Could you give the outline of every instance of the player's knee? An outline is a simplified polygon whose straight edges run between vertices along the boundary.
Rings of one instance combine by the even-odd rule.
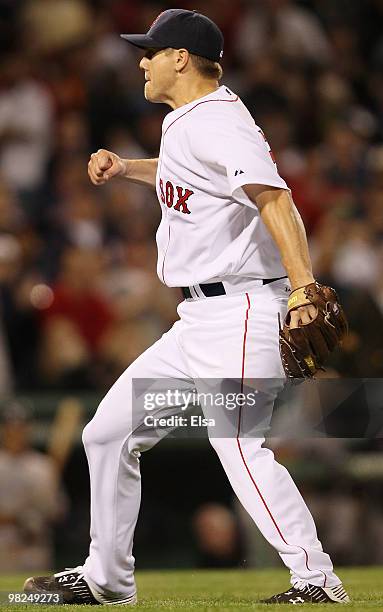
[[[123,439],[129,432],[124,432],[122,430],[116,430],[112,423],[105,423],[104,419],[98,417],[97,413],[85,427],[82,433],[82,439],[84,447],[87,448],[97,445],[104,445],[119,439]]]
[[[95,414],[89,423],[85,427],[82,434],[82,439],[83,443],[86,448],[92,445],[103,445],[111,443],[120,442],[126,439],[131,432],[131,420],[129,417],[129,413],[125,411],[125,406],[119,411],[115,411],[115,418],[113,418],[113,410],[115,407],[107,395],[99,405]]]
[[[82,434],[82,441],[85,449],[97,446],[106,446],[111,445],[122,446],[123,452],[139,457],[142,452],[152,447],[157,440],[150,441],[137,438],[133,436],[130,428],[117,428],[112,426],[112,424],[105,424],[104,420],[98,418],[96,414],[92,420],[84,427]]]
[[[104,422],[99,420],[95,417],[84,427],[82,434],[82,440],[85,450],[96,446],[101,447],[99,446],[121,445],[125,440],[129,438],[130,432],[128,431],[119,431],[113,428],[106,427]]]
[[[82,434],[82,441],[85,448],[89,447],[91,444],[95,443],[97,438],[96,435],[95,426],[94,428],[93,424],[91,420],[84,428]]]

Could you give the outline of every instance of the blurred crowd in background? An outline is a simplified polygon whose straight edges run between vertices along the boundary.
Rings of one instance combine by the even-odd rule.
[[[164,288],[156,278],[154,236],[161,212],[153,192],[119,179],[99,189],[91,185],[86,173],[90,152],[106,147],[127,158],[158,156],[162,120],[169,108],[144,101],[142,72],[137,66],[142,53],[118,37],[121,32],[145,32],[161,10],[174,6],[198,9],[214,19],[225,33],[224,83],[238,92],[267,136],[275,154],[280,172],[287,181],[307,227],[316,277],[337,286],[350,318],[351,332],[342,351],[334,359],[333,368],[342,376],[381,376],[383,372],[383,62],[382,0],[316,0],[296,2],[289,0],[224,0],[163,2],[135,0],[0,0],[1,67],[0,72],[0,255],[1,389],[107,388],[128,364],[173,323],[180,292]]]
[[[383,0],[221,0],[168,2],[139,0],[0,0],[0,393],[48,391],[104,391],[132,361],[174,323],[180,291],[162,286],[155,273],[156,253],[154,238],[161,211],[154,192],[119,179],[96,189],[86,176],[89,154],[103,147],[129,158],[157,157],[162,121],[169,108],[147,103],[143,95],[144,77],[137,66],[142,54],[118,37],[122,32],[145,32],[162,9],[176,7],[200,10],[218,23],[225,37],[223,82],[239,94],[266,135],[306,225],[316,278],[337,287],[350,322],[350,332],[341,350],[332,358],[331,375],[346,377],[383,377]],[[14,491],[13,496],[3,496],[0,511],[0,547],[19,549],[18,567],[51,565],[52,543],[49,526],[53,521],[68,520],[67,529],[86,550],[88,535],[88,498],[76,494],[87,486],[85,457],[69,467],[68,478],[49,456],[33,451],[23,415],[5,419],[0,464],[0,491]],[[175,516],[171,498],[165,505],[164,483],[156,469],[166,473],[166,451],[159,463],[143,463],[152,474],[149,496],[153,494],[153,483],[162,482],[161,493],[144,508],[136,542],[145,551],[145,541],[162,552],[169,549],[170,527],[179,527],[178,543],[183,545],[184,517],[199,500],[193,520],[186,523],[198,543],[200,556],[184,561],[219,566],[244,564],[255,529],[249,527],[228,492],[219,468],[202,467],[205,478],[194,482],[196,465],[205,454],[195,453],[168,463],[168,472],[184,470],[182,481],[196,484],[185,494],[185,505]],[[315,487],[310,477],[306,483],[312,508],[330,551],[340,563],[382,562],[383,522],[377,501],[381,496],[381,479],[361,491],[359,481],[344,477],[332,482],[325,478]],[[345,444],[333,442],[332,451],[286,447],[281,455],[324,465],[327,471],[351,458]],[[59,485],[62,474],[71,500],[71,513],[64,518],[67,501]],[[366,545],[363,549],[353,535],[363,529]],[[255,565],[262,556],[262,544],[255,542]],[[41,489],[26,488],[31,474]],[[38,539],[40,550],[30,549]]]

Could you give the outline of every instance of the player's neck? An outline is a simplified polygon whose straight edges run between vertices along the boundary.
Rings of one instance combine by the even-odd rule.
[[[194,80],[188,83],[184,83],[174,91],[172,97],[168,99],[168,103],[171,107],[174,110],[216,91],[220,86],[218,80],[208,79],[205,79],[196,81]]]

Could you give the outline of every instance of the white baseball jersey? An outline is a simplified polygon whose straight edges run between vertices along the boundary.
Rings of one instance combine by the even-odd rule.
[[[255,279],[280,277],[286,274],[279,252],[260,216],[258,209],[249,199],[241,187],[246,184],[258,184],[289,189],[279,174],[269,146],[262,131],[257,125],[241,100],[224,85],[213,92],[171,112],[164,118],[156,182],[157,193],[162,210],[162,219],[157,232],[158,259],[157,272],[161,281],[168,286],[188,286],[221,280],[225,278],[245,277]]]

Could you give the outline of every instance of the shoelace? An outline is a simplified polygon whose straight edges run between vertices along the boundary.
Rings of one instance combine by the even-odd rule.
[[[54,574],[56,578],[71,574],[78,574],[78,576],[71,586],[75,586],[81,579],[84,579],[84,575],[83,568],[82,566],[76,566],[78,567],[70,568],[65,568],[65,570],[61,572]]]

